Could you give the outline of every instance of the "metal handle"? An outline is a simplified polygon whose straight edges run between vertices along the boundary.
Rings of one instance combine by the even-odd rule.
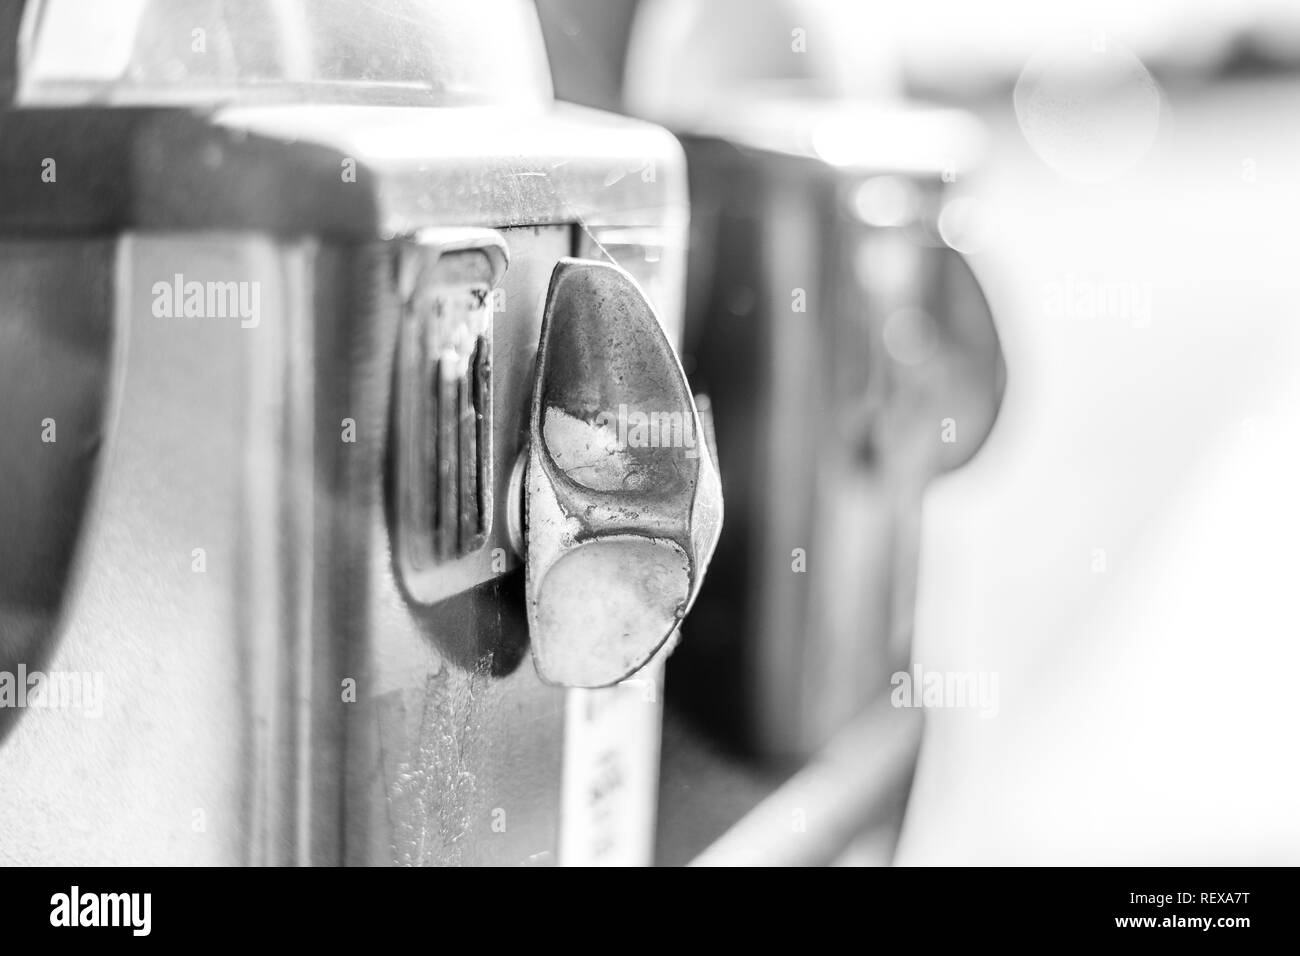
[[[595,261],[563,259],[552,273],[538,352],[524,485],[527,614],[534,660],[544,681],[570,686],[595,687],[617,683],[642,667],[675,631],[694,600],[720,532],[723,502],[717,470],[681,365],[654,312],[634,280],[619,267]]]

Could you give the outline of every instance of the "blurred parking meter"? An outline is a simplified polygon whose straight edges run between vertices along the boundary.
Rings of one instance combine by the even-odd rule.
[[[962,201],[953,195],[977,167],[983,132],[968,114],[899,100],[887,49],[860,28],[867,13],[814,3],[690,4],[667,0],[643,3],[631,34],[626,83],[629,111],[661,121],[679,135],[686,149],[692,208],[684,360],[712,402],[729,521],[694,617],[691,641],[672,662],[671,698],[742,748],[789,767],[813,755],[868,705],[889,695],[891,675],[908,667],[924,492],[931,479],[966,462],[984,442],[1000,406],[1004,380],[1001,350],[986,298],[962,254],[948,244]],[[853,48],[860,37],[874,44],[866,54]]]

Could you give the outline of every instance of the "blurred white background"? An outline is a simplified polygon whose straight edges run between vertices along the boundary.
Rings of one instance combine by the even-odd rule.
[[[975,463],[935,486],[928,502],[915,656],[926,668],[991,670],[1000,674],[1000,714],[985,720],[970,712],[931,712],[899,863],[1300,863],[1300,746],[1296,705],[1300,660],[1300,324],[1300,236],[1300,76],[1272,76],[1162,83],[1148,150],[1132,148],[1146,130],[1135,117],[1134,85],[1081,83],[1036,151],[1008,92],[980,109],[992,128],[992,156],[981,189],[985,227],[973,260],[993,299],[1010,375],[1001,421]],[[1198,56],[1224,38],[1213,29],[1223,19],[1281,12],[1277,4],[1141,4],[1142,13],[1096,3],[1087,5],[1112,39],[1129,35],[1138,58],[1172,58],[1180,35]],[[982,39],[1025,61],[1062,37],[1052,6],[999,3],[1002,15],[943,13],[925,46],[929,52],[959,40],[974,61],[991,54]],[[1294,20],[1271,39],[1279,49],[1295,41]]]

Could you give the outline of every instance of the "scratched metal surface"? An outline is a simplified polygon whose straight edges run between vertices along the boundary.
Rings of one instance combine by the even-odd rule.
[[[325,482],[337,496],[320,522],[332,541],[318,553],[326,575],[345,576],[324,596],[348,621],[349,659],[364,692],[348,714],[345,855],[351,864],[551,863],[555,856],[564,691],[541,683],[526,653],[527,636],[519,595],[510,589],[522,569],[507,540],[506,495],[497,495],[497,511],[485,548],[507,554],[505,578],[481,577],[478,589],[425,610],[408,602],[393,574],[379,471],[383,468],[398,304],[391,282],[391,249],[373,245],[356,253],[352,302],[372,319],[340,345],[349,355],[338,372],[347,380],[321,393],[323,421],[350,411],[359,424],[357,445],[325,453],[322,465],[339,469],[337,479]],[[551,267],[570,250],[574,233],[569,225],[505,230],[512,260],[502,283],[504,307],[493,319],[494,475],[502,488],[525,437],[525,413],[531,393],[532,364]],[[341,554],[351,555],[350,568],[334,559]]]
[[[308,232],[343,239],[385,238],[433,225],[502,227],[576,221],[634,226],[668,223],[675,229],[686,228],[687,200],[682,154],[677,141],[660,127],[580,107],[559,104],[541,111],[499,107],[427,108],[327,105],[229,107],[205,112],[152,108],[14,110],[0,113],[0,230],[32,235],[112,233],[128,229],[253,229],[282,234]],[[27,173],[51,154],[60,157],[58,190],[32,190]],[[341,176],[345,160],[356,161],[355,183]]]
[[[509,233],[514,254],[495,354],[501,391],[499,483],[522,415],[546,280],[555,261],[599,225],[647,227],[680,255],[685,224],[685,178],[677,143],[654,127],[572,110],[512,127],[505,113],[407,110],[371,118],[362,112],[257,112],[258,130],[211,133],[209,122],[170,111],[136,113],[102,126],[105,163],[123,178],[95,174],[103,193],[71,185],[46,216],[25,200],[0,208],[0,233],[19,236],[113,235],[134,225],[163,231],[125,240],[135,258],[116,274],[115,322],[130,344],[112,372],[123,402],[107,438],[97,513],[79,545],[86,572],[64,595],[65,624],[52,638],[52,667],[105,673],[106,713],[96,724],[65,713],[27,714],[0,749],[0,853],[7,862],[553,863],[556,848],[562,695],[538,683],[510,609],[512,573],[427,616],[412,613],[391,576],[382,492],[391,353],[361,302],[369,242],[429,224],[528,224]],[[150,314],[150,285],[178,271],[260,280],[271,300],[261,329],[155,319]],[[412,132],[401,162],[374,153],[362,165],[355,196],[333,204],[341,156],[402,141],[404,128]],[[94,124],[83,110],[41,120],[73,142]],[[0,167],[19,161],[33,142],[0,137]],[[359,422],[356,446],[338,442],[341,417]],[[202,545],[209,554],[206,574],[191,571],[191,550]],[[342,704],[339,683],[358,679],[357,704]],[[8,113],[1,133],[33,131]]]

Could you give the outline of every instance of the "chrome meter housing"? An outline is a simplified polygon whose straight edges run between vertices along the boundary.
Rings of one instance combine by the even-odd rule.
[[[15,102],[0,112],[0,337],[37,345],[0,359],[30,364],[32,374],[1,379],[4,472],[25,468],[23,507],[6,510],[0,539],[45,540],[20,514],[60,488],[68,519],[40,607],[0,606],[0,665],[102,675],[102,712],[27,711],[0,727],[0,850],[6,862],[354,864],[648,863],[652,844],[664,646],[635,670],[601,671],[600,688],[548,684],[530,661],[521,482],[511,481],[528,449],[537,352],[553,274],[563,262],[604,263],[644,304],[647,336],[674,343],[680,334],[687,203],[683,158],[675,138],[654,125],[553,103],[531,3],[395,0],[382,4],[44,0],[1,20],[0,72]],[[75,376],[72,406],[16,400],[24,382]],[[0,594],[34,594],[10,551]],[[58,444],[42,447],[40,418],[58,418]],[[677,388],[678,412],[695,415],[689,391]],[[59,486],[70,454],[82,469]]]

